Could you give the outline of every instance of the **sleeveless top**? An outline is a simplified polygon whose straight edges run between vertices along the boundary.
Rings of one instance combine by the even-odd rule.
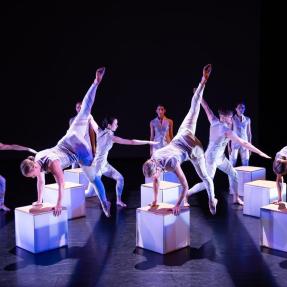
[[[236,134],[238,136],[244,140],[248,141],[248,139],[247,128],[250,123],[250,118],[243,115],[242,116],[242,122],[240,118],[236,113],[233,117],[232,122],[233,120],[233,130]],[[235,147],[239,148],[240,146],[238,143],[232,142],[232,147]]]
[[[41,170],[41,172],[49,172],[49,163],[55,160],[59,160],[60,162],[61,168],[64,169],[68,167],[73,163],[77,161],[77,156],[71,151],[66,147],[63,145],[58,145],[52,148],[43,150],[37,153],[35,157],[35,162],[39,163]]]
[[[225,149],[227,145],[227,144],[230,140],[229,138],[225,136],[225,132],[230,131],[230,128],[224,123],[220,122],[218,118],[217,118],[212,121],[210,128],[209,143],[205,154],[207,162],[211,163],[215,161],[222,160],[225,156]]]
[[[158,141],[159,142],[158,144],[153,146],[153,149],[158,149],[163,147],[167,145],[171,140],[169,133],[170,125],[170,121],[165,117],[163,118],[162,123],[158,117],[157,117],[151,121],[151,124],[154,130],[154,141]]]
[[[92,164],[96,169],[96,173],[97,173],[108,163],[107,160],[108,154],[114,143],[112,139],[114,135],[114,132],[107,128],[103,130],[99,129],[97,135],[97,144],[95,157]]]

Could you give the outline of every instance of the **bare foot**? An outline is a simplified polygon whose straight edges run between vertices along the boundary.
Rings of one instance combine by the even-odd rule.
[[[233,199],[233,204],[234,204],[242,205],[243,207],[244,203],[240,198],[239,196],[234,196]]]
[[[104,202],[102,204],[103,211],[107,217],[108,217],[112,216],[110,214],[110,209],[111,203],[108,201]]]
[[[2,210],[6,212],[9,212],[11,210],[3,204],[0,205],[0,210]]]
[[[272,204],[278,205],[283,201],[281,200],[275,200],[277,201],[273,201]]]
[[[116,204],[119,206],[123,207],[127,207],[127,205],[123,202],[121,200],[117,200]]]
[[[216,208],[218,201],[215,197],[212,202],[211,200],[209,203],[209,209],[212,215],[215,215],[216,213]]]
[[[154,207],[158,206],[157,202],[155,201],[151,202],[153,203],[148,204],[148,206]]]

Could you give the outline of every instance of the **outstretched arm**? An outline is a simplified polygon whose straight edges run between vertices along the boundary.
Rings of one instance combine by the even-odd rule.
[[[24,151],[28,151],[35,154],[38,152],[36,151],[35,150],[24,146],[13,144],[6,144],[0,143],[0,150],[7,150]]]
[[[127,145],[144,145],[148,144],[153,145],[158,144],[158,142],[152,141],[143,140],[131,139],[124,139],[119,137],[113,136],[113,140],[115,143]]]
[[[210,108],[206,101],[202,98],[201,103],[202,106],[205,111],[206,114],[210,123],[212,123],[213,120],[217,119],[217,118],[214,114],[212,110]]]
[[[272,158],[260,150],[250,143],[244,140],[239,137],[231,130],[228,131],[224,134],[233,141],[236,142],[242,146],[255,153],[256,153],[262,157],[264,157],[270,159]]]

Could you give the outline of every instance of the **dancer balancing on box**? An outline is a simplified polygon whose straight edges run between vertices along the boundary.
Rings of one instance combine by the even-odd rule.
[[[80,165],[90,182],[94,185],[103,210],[106,216],[110,217],[110,203],[107,199],[102,183],[98,175],[95,167],[92,163],[94,158],[92,153],[91,146],[86,140],[85,137],[87,129],[89,123],[93,124],[96,131],[97,125],[91,118],[91,110],[94,102],[97,89],[105,73],[105,68],[99,68],[96,72],[96,78],[83,99],[81,108],[79,112],[63,138],[59,140],[56,146],[52,148],[43,150],[37,153],[35,157],[29,157],[22,162],[20,167],[23,175],[27,177],[37,178],[37,184],[38,200],[32,204],[37,205],[42,204],[43,190],[45,183],[45,173],[50,172],[52,173],[58,185],[58,197],[57,202],[54,208],[54,215],[60,215],[62,208],[62,203],[64,187],[64,176],[63,169],[71,166],[74,162],[79,161]]]
[[[153,177],[154,200],[151,205],[156,205],[159,186],[159,177],[162,170],[175,172],[182,186],[182,190],[176,203],[173,209],[173,214],[178,215],[180,211],[181,202],[185,199],[188,189],[188,184],[185,176],[181,168],[181,163],[185,161],[190,160],[199,176],[203,181],[208,193],[210,212],[214,215],[216,212],[216,208],[217,200],[214,195],[214,187],[212,178],[207,174],[203,147],[201,143],[195,135],[196,127],[200,109],[200,105],[205,85],[210,75],[212,69],[210,63],[203,68],[203,75],[199,85],[195,91],[191,101],[191,106],[176,135],[169,144],[162,148],[155,151],[149,160],[146,161],[143,166],[143,172],[146,177]]]

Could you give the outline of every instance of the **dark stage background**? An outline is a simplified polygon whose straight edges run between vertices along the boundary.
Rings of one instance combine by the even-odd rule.
[[[246,114],[252,118],[253,143],[271,156],[286,144],[283,122],[284,107],[278,100],[286,96],[280,91],[284,83],[284,47],[276,33],[281,32],[281,17],[270,20],[270,16],[276,16],[280,7],[273,8],[264,1],[190,1],[189,5],[159,5],[143,3],[93,4],[46,4],[13,3],[1,8],[1,112],[0,116],[1,142],[22,144],[40,150],[54,146],[67,130],[69,118],[75,115],[75,102],[82,98],[92,82],[97,68],[104,65],[107,69],[105,77],[99,88],[93,109],[93,116],[99,124],[105,115],[115,115],[119,120],[118,136],[128,138],[149,139],[149,121],[154,118],[156,105],[162,102],[167,108],[167,115],[174,120],[175,134],[189,107],[193,88],[199,83],[204,65],[210,62],[213,66],[213,72],[207,84],[204,95],[214,112],[222,105],[233,108],[237,100],[245,99],[247,107]],[[110,153],[110,160],[125,176],[127,185],[139,186],[143,179],[140,166],[150,153],[147,145],[134,147],[115,145]],[[18,205],[14,190],[35,188],[34,183],[20,175],[19,164],[27,153],[6,151],[0,154],[1,164],[0,173],[7,178],[7,201]],[[201,110],[196,133],[206,149],[208,142],[209,125],[205,114]],[[253,154],[250,165],[266,166],[268,177],[272,177],[272,162]],[[188,163],[183,165],[191,184],[199,180],[192,168]],[[129,168],[137,161],[137,167]]]

